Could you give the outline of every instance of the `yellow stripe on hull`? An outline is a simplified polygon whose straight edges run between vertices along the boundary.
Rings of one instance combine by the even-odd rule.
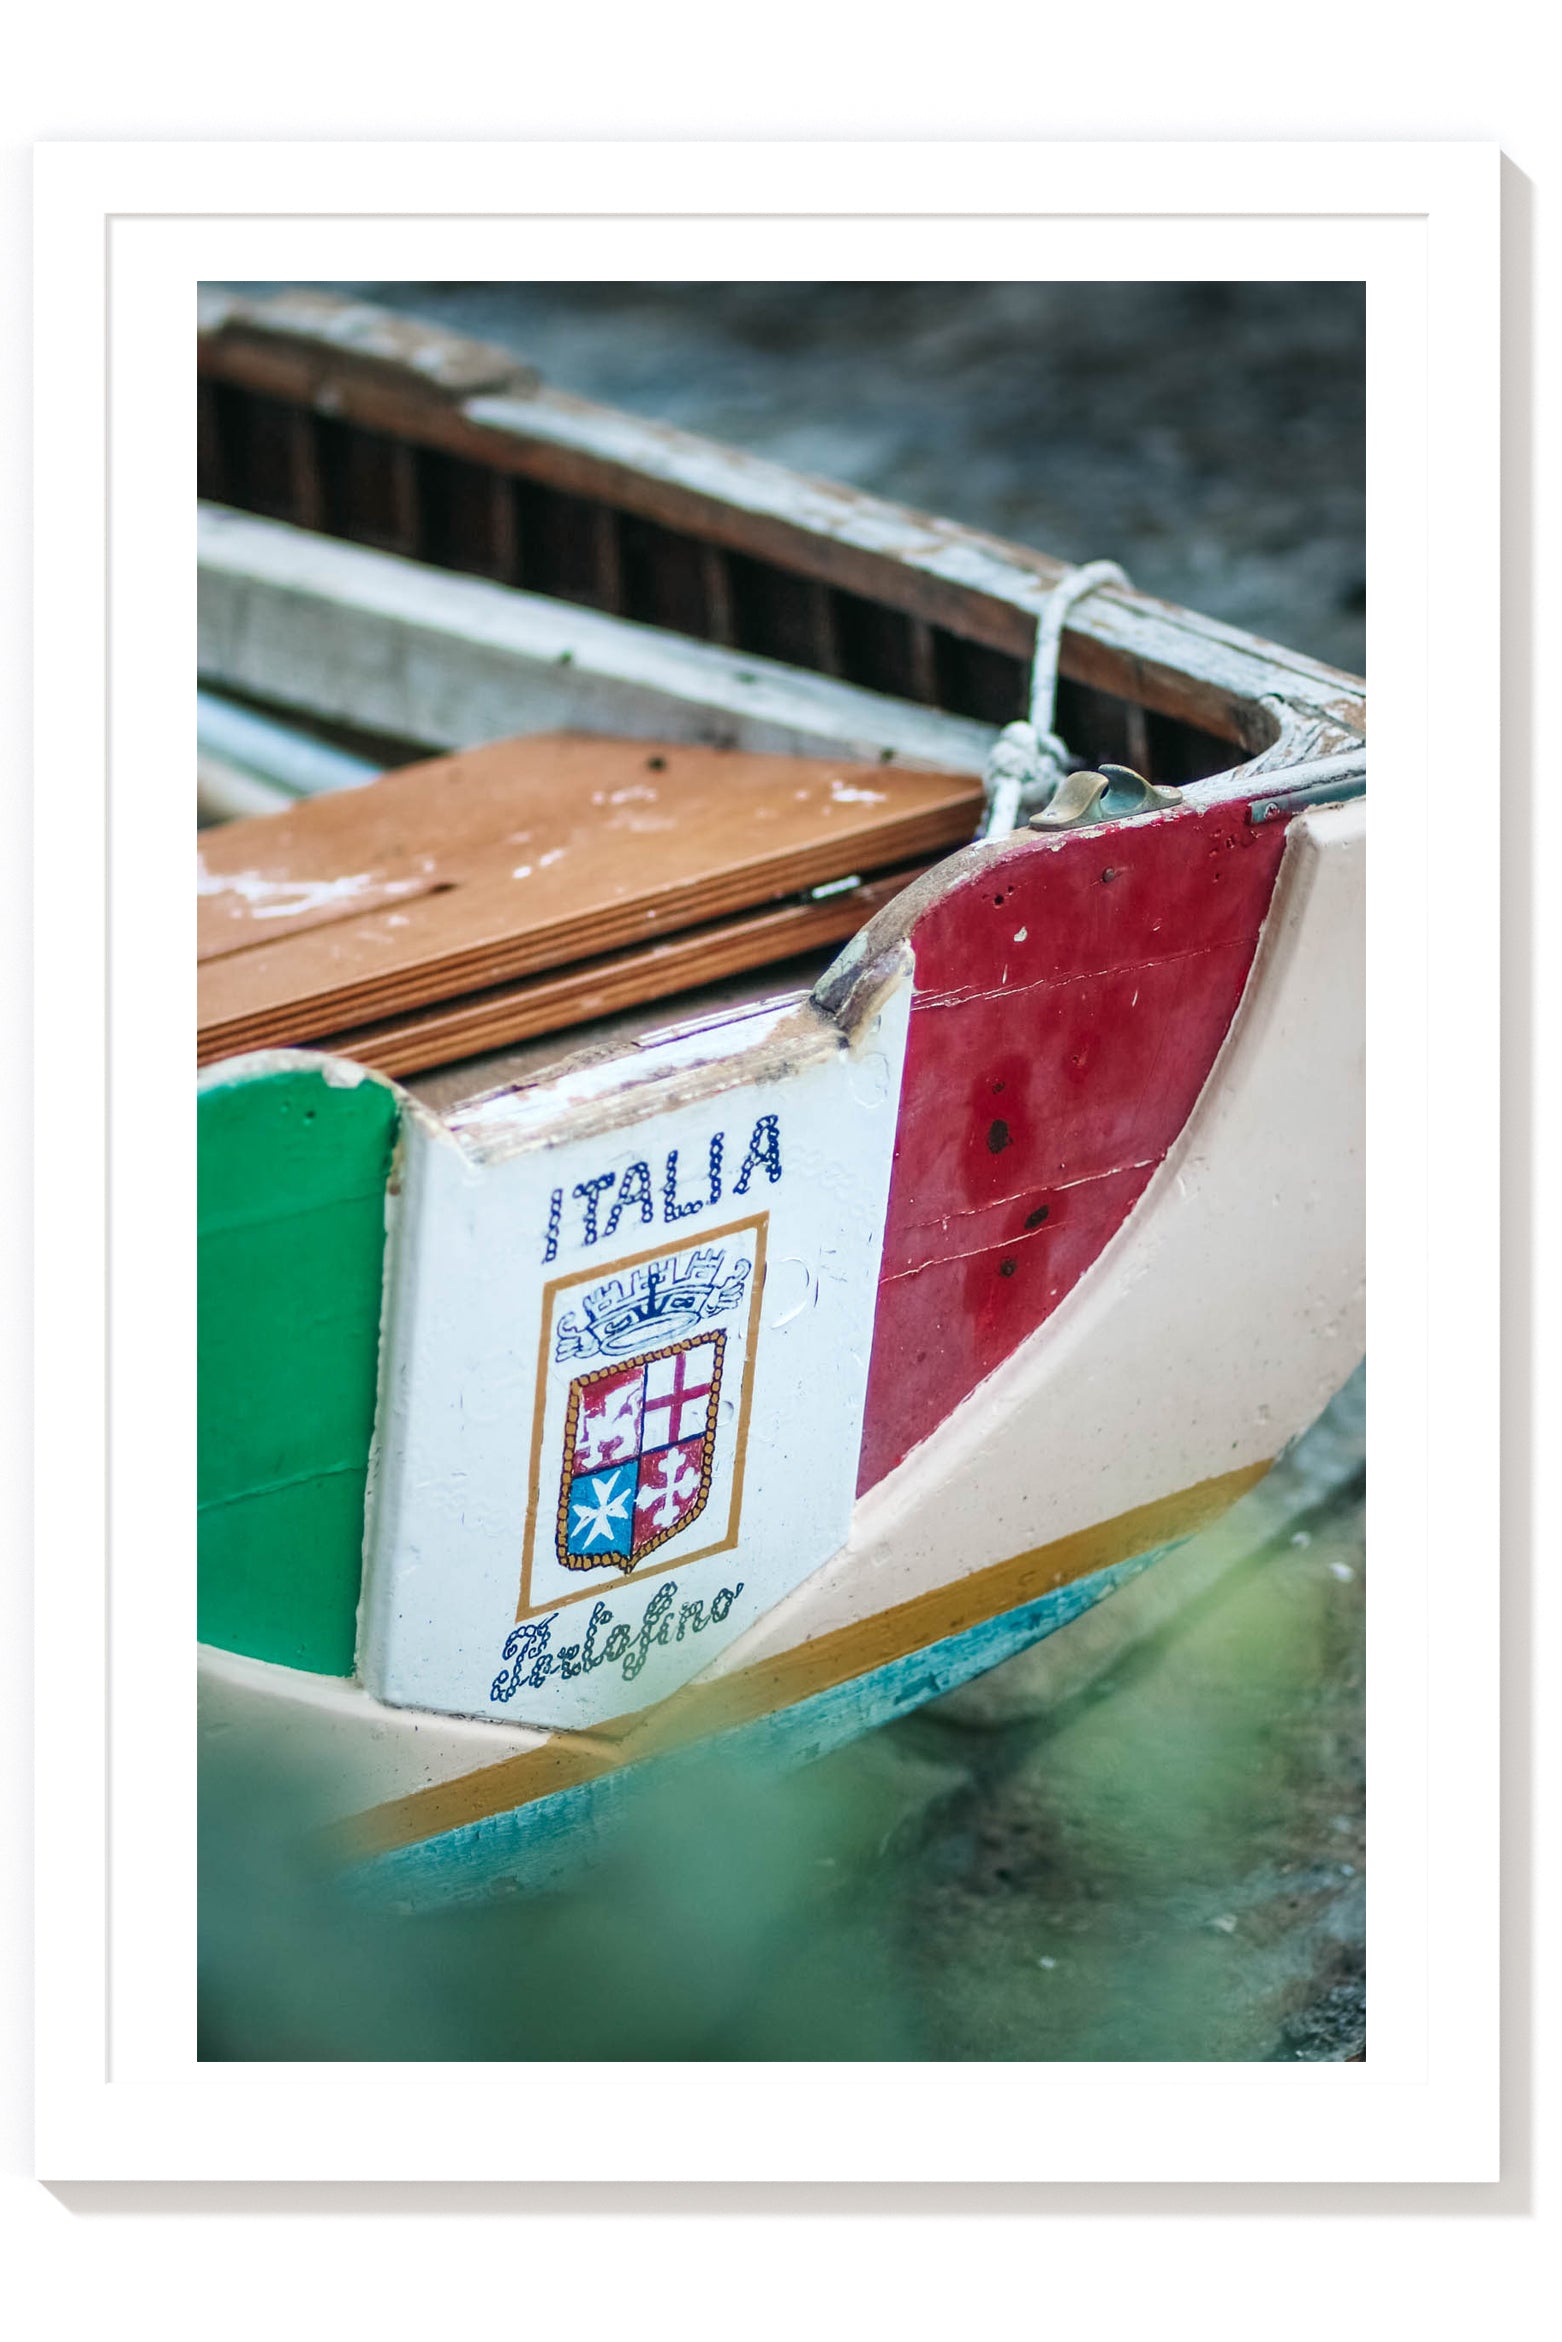
[[[1266,1460],[1213,1478],[944,1585],[717,1680],[690,1685],[652,1710],[599,1728],[591,1735],[559,1733],[548,1744],[372,1808],[333,1829],[332,1840],[342,1857],[357,1862],[415,1844],[574,1787],[618,1768],[773,1713],[1002,1615],[1074,1581],[1206,1528],[1271,1468]]]

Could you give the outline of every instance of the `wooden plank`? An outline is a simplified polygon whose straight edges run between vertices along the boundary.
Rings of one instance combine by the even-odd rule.
[[[914,867],[866,882],[849,893],[791,903],[570,967],[561,973],[496,988],[416,1013],[330,1036],[318,1045],[388,1075],[405,1076],[549,1033],[562,1031],[738,973],[770,965],[849,937],[922,872]]]
[[[393,452],[391,470],[392,498],[396,542],[390,549],[410,554],[416,552],[420,539],[421,518],[416,453],[411,445],[398,445]]]
[[[619,614],[623,607],[622,553],[617,514],[605,505],[591,515],[591,530],[596,572],[595,604],[602,610]]]
[[[326,308],[301,336],[296,311],[270,314],[265,302],[234,303],[200,345],[204,372],[277,396],[331,400],[336,411],[371,428],[400,434],[584,495],[882,602],[1014,657],[1031,656],[1038,608],[1067,565],[1041,554],[835,484],[802,477],[763,459],[528,383],[455,400],[430,396],[421,378],[391,363],[358,364],[340,333],[330,338]],[[1329,720],[1332,747],[1345,747],[1364,733],[1364,696],[1359,679],[1128,589],[1091,595],[1072,615],[1062,643],[1063,675],[1215,733],[1256,754],[1274,735],[1258,704],[1269,693]],[[405,330],[409,321],[393,317],[384,331]]]
[[[919,702],[935,705],[937,697],[937,680],[934,639],[931,627],[925,619],[914,617],[910,621],[910,662],[912,674],[912,696]]]
[[[291,466],[295,515],[299,524],[310,529],[323,529],[327,519],[314,416],[306,410],[299,410],[293,415],[290,436]]]
[[[520,541],[514,484],[506,475],[496,473],[489,483],[490,535],[493,576],[500,582],[514,581],[520,572]]]
[[[360,370],[379,368],[402,389],[451,400],[482,390],[537,382],[536,370],[507,350],[373,304],[310,288],[295,288],[260,299],[203,289],[198,304],[198,343],[204,355],[223,336],[249,337],[257,344],[255,354],[273,360],[277,395],[296,395],[301,385],[318,392],[328,369],[343,363]]]
[[[518,732],[573,728],[782,754],[847,755],[943,770],[981,773],[996,728],[541,596],[447,573],[250,515],[206,506],[199,515],[199,671],[207,682],[377,733],[441,747],[464,747]]]
[[[983,801],[970,778],[567,735],[508,741],[390,774],[367,788],[311,799],[285,815],[232,824],[203,838],[199,865],[199,1045],[202,1058],[299,1041],[582,960],[852,874],[935,853],[971,836]]]
[[[705,588],[709,639],[720,645],[730,646],[735,640],[730,571],[725,552],[719,547],[708,544],[701,547],[703,581]]]
[[[901,836],[927,826],[960,838],[981,808],[980,792],[968,778],[565,734],[502,742],[384,774],[370,785],[296,800],[277,817],[232,828],[201,850],[196,952],[203,963],[265,949],[314,929],[352,925],[368,909],[451,894],[455,884],[502,877],[528,931],[587,933],[595,904],[641,901],[702,871],[761,869],[765,900],[795,857],[812,857],[820,846],[848,869],[809,870],[799,886],[898,863]]]

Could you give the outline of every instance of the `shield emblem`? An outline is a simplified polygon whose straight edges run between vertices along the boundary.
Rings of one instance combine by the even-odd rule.
[[[559,1560],[571,1570],[610,1568],[626,1573],[690,1524],[703,1512],[711,1487],[725,1332],[704,1332],[631,1361],[610,1365],[574,1379],[570,1387],[564,1435],[556,1548]]]

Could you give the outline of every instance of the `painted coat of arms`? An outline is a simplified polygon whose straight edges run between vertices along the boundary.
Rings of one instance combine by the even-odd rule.
[[[572,1380],[566,1414],[556,1548],[561,1564],[576,1571],[607,1567],[626,1572],[698,1517],[710,1494],[726,1334],[716,1328],[665,1346],[627,1364],[607,1366]]]
[[[689,1247],[658,1247],[553,1279],[545,1288],[519,1616],[585,1597],[608,1576],[647,1575],[733,1549],[739,1531],[768,1215],[762,1211],[717,1228]]]

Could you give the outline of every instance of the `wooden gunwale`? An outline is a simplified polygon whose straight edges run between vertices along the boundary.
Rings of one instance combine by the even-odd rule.
[[[451,347],[450,377],[481,378],[480,345],[419,324],[423,366],[356,352],[332,337],[330,297],[313,297],[314,330],[304,330],[289,299],[251,300],[234,296],[212,306],[199,340],[201,376],[591,500],[865,598],[981,647],[1024,661],[1032,655],[1037,610],[1068,565],[1039,552],[830,483],[804,478],[762,459],[532,383],[508,352],[491,352],[491,387],[461,397],[430,384],[429,352]],[[1277,738],[1276,702],[1319,726],[1318,754],[1351,746],[1365,736],[1364,686],[1350,675],[1128,588],[1091,594],[1070,616],[1059,661],[1063,677],[1209,731],[1256,755]],[[341,302],[339,312],[364,314],[364,305]]]

